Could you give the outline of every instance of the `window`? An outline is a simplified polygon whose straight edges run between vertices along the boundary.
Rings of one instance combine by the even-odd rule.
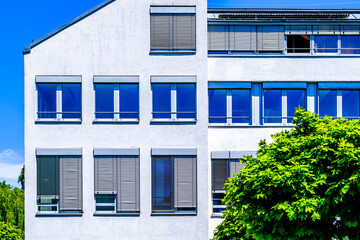
[[[337,53],[338,51],[338,36],[314,36],[314,52],[317,53]]]
[[[150,18],[151,24],[150,28],[151,36],[151,51],[196,51],[196,38],[195,7],[151,7],[150,12]]]
[[[190,154],[184,155],[181,153],[174,155],[170,155],[171,150],[168,151],[163,149],[152,149],[152,209],[153,213],[187,213],[191,214],[196,212],[197,202],[196,190],[197,188],[196,165],[196,151],[191,150]]]
[[[217,123],[240,124],[251,124],[251,115],[250,111],[251,107],[251,83],[245,83],[213,82],[209,82],[209,123]]]
[[[288,35],[287,38],[287,53],[310,53],[311,48],[310,47],[310,36],[308,35]]]
[[[139,118],[139,77],[118,77],[108,76],[106,77],[94,77],[95,101],[95,121],[123,121],[127,122],[132,121],[138,122]]]
[[[330,116],[334,118],[339,118],[341,117],[349,119],[358,119],[360,115],[360,84],[356,83],[318,83],[318,101],[319,113],[320,117]]]
[[[38,104],[38,112],[37,114],[38,120],[72,120],[81,120],[81,77],[43,77],[39,76],[41,77],[36,77],[37,88]]]
[[[169,79],[161,77],[152,77],[152,84],[153,106],[153,120],[163,120],[167,121],[171,120],[175,120],[196,121],[196,91],[195,78],[190,78],[191,82],[188,83],[184,82],[173,82]]]
[[[82,150],[73,150],[69,149],[61,151],[50,149],[51,150],[43,149],[37,149],[37,196],[38,214],[74,214],[82,212],[82,163],[81,156],[75,155],[58,155],[65,151],[66,153],[73,152],[76,154]]]
[[[341,54],[360,54],[360,36],[341,36]]]
[[[212,152],[212,193],[213,211],[213,215],[220,215],[221,217],[221,212],[226,209],[226,206],[221,203],[225,195],[224,185],[228,178],[235,174],[244,167],[245,167],[245,163],[240,163],[239,159],[241,159],[247,155],[256,155],[252,152]]]
[[[140,212],[140,202],[139,189],[140,191],[139,164],[139,149],[94,149],[95,161],[95,196],[96,214],[102,214],[131,213],[135,214]],[[123,154],[121,155],[113,155],[115,154]]]
[[[306,83],[263,83],[263,123],[266,124],[276,123],[277,124],[290,124],[292,121],[295,113],[295,109],[300,106],[306,109]]]

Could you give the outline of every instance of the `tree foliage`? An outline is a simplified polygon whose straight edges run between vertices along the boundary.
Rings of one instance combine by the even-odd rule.
[[[18,178],[18,183],[22,184],[21,185],[22,190],[24,191],[25,187],[25,181],[24,183],[25,179],[24,177],[25,173],[25,165],[23,165],[21,172]]]
[[[244,158],[247,166],[225,184],[227,192],[224,201],[228,208],[223,213],[224,221],[216,228],[214,240],[283,239],[360,239],[360,120],[332,119],[330,117],[320,118],[315,114],[298,109],[293,122],[296,126],[291,129],[272,135],[273,143],[261,141],[256,159],[251,156]]]
[[[9,224],[3,223],[5,222],[0,222],[0,239],[5,240],[19,240],[23,239],[22,236],[22,231],[18,228]]]

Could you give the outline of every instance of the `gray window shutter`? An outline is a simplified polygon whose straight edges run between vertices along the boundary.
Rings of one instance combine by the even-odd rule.
[[[69,157],[61,156],[60,159],[60,211],[82,211],[82,161],[81,157]]]
[[[38,198],[48,197],[53,198],[59,198],[59,157],[57,156],[37,156],[37,192]]]
[[[195,14],[174,14],[174,49],[181,50],[191,50],[195,49],[196,34],[195,25]]]
[[[228,160],[219,160],[215,159],[217,160],[212,160],[212,189],[213,191],[224,190],[224,185],[228,177]]]
[[[340,34],[340,26],[330,25],[317,25],[312,27],[314,28],[313,32],[314,34],[323,35],[329,35]]]
[[[257,35],[257,50],[260,51],[283,51],[284,49],[284,38],[285,36],[284,31],[284,27],[282,26],[258,26]]]
[[[221,50],[229,50],[229,37],[228,26],[223,26],[225,25],[219,26],[208,25],[208,47],[210,51]]]
[[[360,33],[360,26],[358,25],[345,25],[341,26],[341,34],[348,35],[359,35]]]
[[[118,172],[118,183],[117,206],[117,211],[140,211],[139,188],[140,190],[139,183],[140,185],[139,172],[139,157],[119,157],[117,166]]]
[[[229,27],[230,37],[230,50],[241,51],[255,51],[256,49],[256,26],[231,26]]]
[[[173,36],[172,32],[173,26],[173,18],[172,14],[151,14],[151,30],[150,28],[151,36],[151,49],[156,50],[165,50],[172,49]]]
[[[310,25],[289,25],[285,26],[285,34],[288,35],[311,35],[312,33],[312,26]]]
[[[174,157],[174,208],[196,208],[197,203],[196,202],[196,189],[197,185],[196,168],[196,157]]]
[[[117,168],[116,166],[117,160],[115,157],[109,156],[103,156],[99,157],[95,157],[95,194],[116,194],[117,188]]]
[[[230,163],[230,177],[233,174],[235,174],[244,167],[245,167],[245,164],[244,163],[240,163],[240,161],[238,160],[231,160]]]

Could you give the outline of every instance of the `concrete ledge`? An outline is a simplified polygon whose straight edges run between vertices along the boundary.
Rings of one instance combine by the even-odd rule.
[[[111,216],[118,217],[125,216],[123,217],[127,216],[131,216],[135,217],[140,216],[140,213],[104,213],[96,212],[92,215],[95,216]]]
[[[151,213],[151,216],[197,216],[197,213],[172,213],[168,212],[170,213]]]
[[[41,213],[39,212],[34,216],[39,217],[68,217],[66,216],[82,217],[83,213]]]

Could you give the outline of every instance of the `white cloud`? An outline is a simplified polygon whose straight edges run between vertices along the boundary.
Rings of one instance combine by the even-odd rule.
[[[23,163],[23,161],[22,157],[13,150],[11,149],[7,149],[1,152],[0,153],[0,163],[17,164]]]
[[[4,179],[12,179],[17,180],[19,175],[20,175],[21,171],[23,165],[21,164],[14,164],[0,163],[0,181],[2,181]]]

